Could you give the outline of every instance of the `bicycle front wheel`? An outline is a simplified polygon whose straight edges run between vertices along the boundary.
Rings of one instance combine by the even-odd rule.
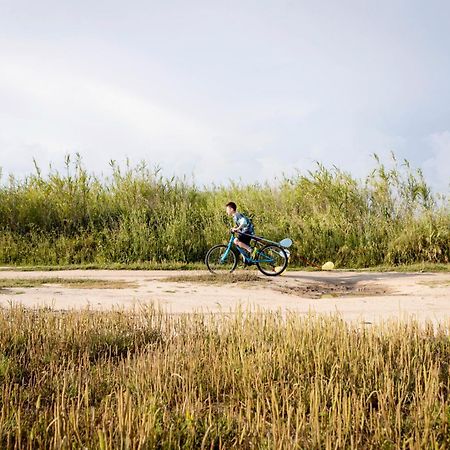
[[[235,253],[225,245],[216,245],[209,250],[205,258],[205,262],[210,272],[216,274],[222,274],[229,273],[234,271],[237,265],[238,261]]]
[[[258,254],[258,260],[256,264],[259,270],[264,274],[268,276],[275,276],[279,275],[286,269],[288,262],[288,258],[285,250],[281,247],[274,245],[267,245],[262,248]]]

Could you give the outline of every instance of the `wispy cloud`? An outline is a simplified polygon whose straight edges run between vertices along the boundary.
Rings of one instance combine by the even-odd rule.
[[[104,170],[109,159],[145,160],[162,166],[166,174],[193,174],[200,183],[223,182],[231,178],[262,181],[296,169],[305,170],[313,166],[315,159],[362,176],[373,166],[372,152],[387,156],[392,150],[416,166],[423,166],[437,190],[448,190],[445,167],[448,150],[444,130],[448,130],[450,95],[447,86],[450,75],[450,32],[448,26],[450,4],[432,0],[426,6],[416,0],[407,4],[380,0],[375,11],[369,4],[356,1],[315,3],[282,1],[254,2],[136,2],[132,6],[112,1],[105,10],[101,2],[82,0],[70,3],[44,0],[25,9],[20,1],[6,0],[0,19],[0,164],[6,172],[24,173],[31,169],[33,155],[42,163],[62,164],[64,153],[79,151],[92,171]]]

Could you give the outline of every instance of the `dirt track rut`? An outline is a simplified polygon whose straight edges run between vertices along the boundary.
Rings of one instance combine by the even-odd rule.
[[[238,307],[269,310],[293,311],[304,314],[309,313],[340,314],[344,319],[371,322],[387,319],[407,319],[412,317],[422,321],[442,322],[450,320],[450,273],[431,273],[321,272],[290,271],[272,280],[265,277],[256,278],[257,272],[240,272],[241,277],[250,280],[233,283],[209,282],[204,271],[183,272],[175,271],[83,270],[40,272],[34,271],[1,270],[0,275],[2,286],[0,290],[0,305],[7,306],[12,303],[33,307],[45,306],[57,309],[91,308],[101,310],[117,308],[132,308],[151,303],[173,313],[197,312],[226,313],[233,311]],[[48,283],[31,287],[11,286],[19,280],[31,280],[42,279]],[[102,280],[91,285],[88,280]],[[63,280],[72,280],[72,284],[65,284]]]

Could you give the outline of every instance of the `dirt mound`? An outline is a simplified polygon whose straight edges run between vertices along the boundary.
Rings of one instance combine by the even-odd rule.
[[[354,283],[342,282],[338,283],[314,282],[314,283],[291,285],[287,284],[273,287],[273,289],[286,294],[298,296],[304,298],[318,299],[319,298],[329,298],[347,296],[370,296],[385,295],[388,293],[388,289],[384,287],[372,284]]]

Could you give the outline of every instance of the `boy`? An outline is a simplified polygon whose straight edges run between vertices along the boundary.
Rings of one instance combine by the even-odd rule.
[[[254,233],[254,228],[252,223],[250,219],[237,211],[237,207],[234,202],[230,202],[226,204],[226,211],[227,215],[232,216],[234,222],[236,226],[232,228],[232,231],[238,232],[238,236],[234,240],[235,245],[245,250],[250,254],[254,251],[250,245],[251,237]]]

